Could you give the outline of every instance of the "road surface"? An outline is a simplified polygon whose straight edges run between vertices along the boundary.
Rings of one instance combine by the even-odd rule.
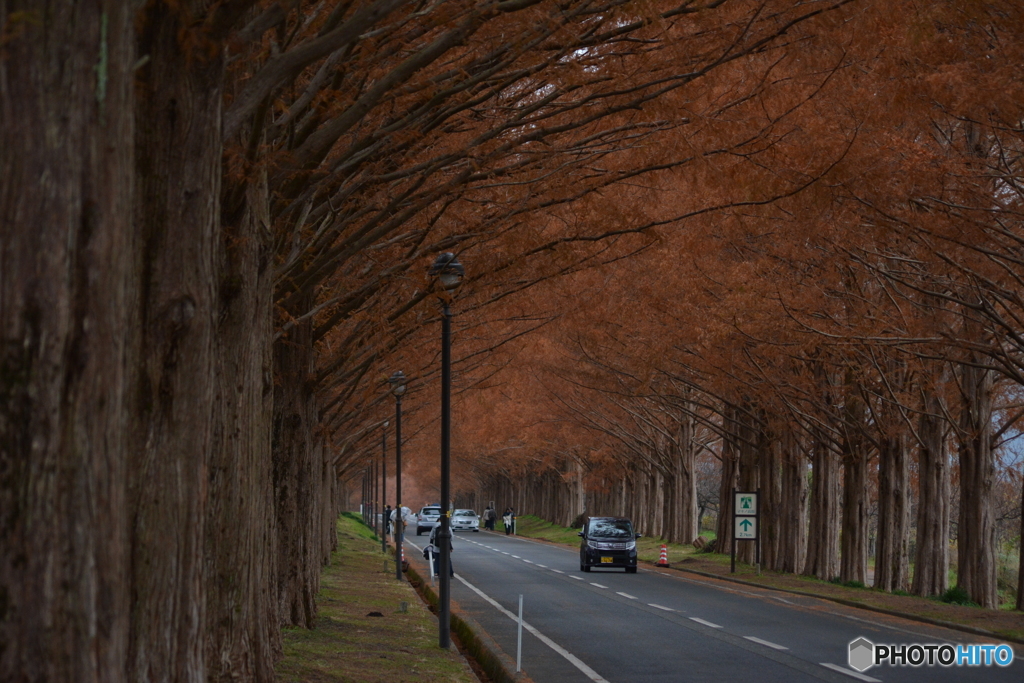
[[[974,681],[1019,683],[1024,680],[1024,649],[1019,647],[1010,666],[875,666],[859,674],[847,665],[848,644],[861,636],[876,644],[980,644],[1000,641],[839,605],[828,601],[731,583],[676,571],[642,567],[636,575],[617,570],[580,571],[577,550],[484,531],[478,533],[458,532],[454,538],[452,596],[459,608],[478,622],[514,661],[516,656],[516,622],[511,618],[518,609],[518,595],[524,595],[523,670],[537,683],[661,683],[695,681],[768,683],[881,681],[888,682]],[[406,537],[414,547],[422,548],[424,540]]]

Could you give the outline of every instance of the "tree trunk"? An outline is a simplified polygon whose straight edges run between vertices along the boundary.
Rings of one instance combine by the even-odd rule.
[[[732,406],[725,406],[723,410],[723,436],[720,455],[721,463],[721,478],[719,488],[719,512],[716,527],[716,552],[730,554],[733,535],[733,508],[734,502],[733,489],[737,486],[739,471],[738,452],[735,433],[738,426],[733,418],[734,412]]]
[[[906,441],[902,435],[882,437],[882,449],[879,455],[878,531],[877,538],[874,587],[886,591],[906,591],[909,586],[909,567],[908,546],[910,509],[909,486],[909,466]]]
[[[137,681],[206,681],[204,625],[206,616],[204,549],[214,411],[216,359],[214,347],[218,312],[216,255],[219,239],[223,61],[219,50],[183,49],[182,34],[196,29],[189,22],[195,8],[151,2],[138,20],[139,52],[150,58],[135,74],[139,105],[136,112],[137,224],[142,243],[141,278],[142,336],[138,359],[136,452],[129,475],[133,520],[133,595],[129,675]]]
[[[797,441],[797,437],[789,430],[786,440],[782,442],[784,449],[782,453],[780,536],[777,568],[784,572],[798,573],[802,571],[806,538],[807,467],[806,458]]]
[[[854,381],[851,377],[852,372],[847,373],[842,452],[843,472],[841,551],[840,579],[844,582],[855,581],[866,584],[868,551],[868,458],[867,447],[862,431],[865,420],[865,407]]]
[[[252,183],[245,212],[236,228],[226,228],[220,247],[219,320],[217,330],[217,378],[216,424],[211,452],[209,484],[210,498],[206,521],[207,660],[209,681],[273,680],[274,654],[280,650],[278,605],[271,587],[276,586],[277,544],[275,533],[273,474],[270,447],[273,391],[272,368],[271,275],[266,191],[262,182]]]
[[[127,364],[137,334],[134,261],[139,251],[131,221],[133,174],[133,15],[129,3],[53,1],[45,4],[6,2],[0,65],[0,351],[0,681],[124,681],[129,625],[129,513],[126,503],[127,460],[136,454],[138,444],[129,438]]]
[[[950,506],[950,483],[949,456],[946,449],[946,421],[942,416],[942,406],[936,393],[928,388],[919,423],[919,436],[918,479],[919,485],[918,508],[916,520],[916,545],[913,593],[922,596],[942,595],[948,587]]]
[[[991,441],[993,379],[991,371],[965,364],[961,370],[961,384],[963,401],[959,423],[960,508],[957,533],[958,585],[965,589],[973,601],[986,608],[998,608],[995,523],[992,496],[995,474],[995,464]]]
[[[812,456],[812,475],[806,562],[803,574],[825,580],[829,580],[839,575],[840,474],[837,455],[824,438],[818,438],[813,445]]]

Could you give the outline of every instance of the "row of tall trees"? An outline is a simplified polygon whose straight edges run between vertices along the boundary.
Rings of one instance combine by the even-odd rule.
[[[461,303],[460,339],[474,341],[459,365],[466,377],[492,375],[493,350],[541,321],[502,306],[554,278],[634,253],[653,226],[625,214],[617,199],[667,169],[691,169],[694,186],[746,169],[766,183],[737,197],[727,193],[698,209],[775,198],[807,185],[806,177],[771,178],[767,154],[791,129],[782,109],[764,110],[769,95],[806,103],[841,61],[841,49],[827,36],[856,3],[851,0],[631,1],[623,0],[338,0],[71,1],[0,0],[0,612],[0,679],[14,681],[271,680],[281,624],[311,625],[320,566],[329,555],[343,482],[362,472],[388,405],[381,381],[397,366],[416,379],[408,401],[425,396],[435,365],[425,341],[436,314],[425,269],[438,251],[454,250],[472,267]],[[781,64],[801,79],[774,77]]]
[[[764,565],[773,569],[867,583],[869,556],[874,555],[874,586],[932,596],[949,588],[949,568],[973,600],[986,607],[998,606],[997,556],[1004,543],[1020,545],[1022,480],[1018,450],[1004,443],[1019,433],[1022,345],[1021,272],[1021,79],[1015,72],[1024,15],[1012,2],[905,4],[896,13],[859,12],[849,21],[866,35],[884,36],[884,46],[846,41],[844,60],[805,106],[785,110],[792,127],[772,145],[773,173],[806,174],[814,158],[832,162],[807,189],[764,205],[756,201],[658,233],[639,256],[563,282],[551,315],[561,315],[544,348],[521,347],[516,365],[534,368],[519,395],[503,390],[523,407],[523,395],[544,395],[543,408],[518,424],[527,454],[517,473],[554,454],[574,464],[554,471],[587,470],[587,512],[630,514],[647,529],[685,543],[697,534],[692,463],[710,452],[719,464],[718,544],[721,549],[731,542],[731,488],[764,492]],[[621,200],[651,225],[691,204],[691,177],[669,173]],[[502,476],[484,467],[466,486],[495,491]],[[735,178],[749,193],[767,182],[740,169]],[[491,452],[487,439],[471,433],[469,448]],[[782,109],[789,91],[764,100]],[[1023,602],[1018,571],[1017,607]]]

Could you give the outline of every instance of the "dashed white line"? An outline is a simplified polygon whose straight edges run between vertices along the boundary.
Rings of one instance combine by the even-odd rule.
[[[690,619],[696,622],[712,628],[724,628],[721,626],[713,623],[696,617],[690,617]]]
[[[653,603],[648,603],[649,606],[666,611],[672,612],[677,611],[673,609],[668,607]]]
[[[510,555],[510,553],[502,551],[499,551],[506,555]]]
[[[546,636],[541,633],[533,626],[524,621],[521,626],[571,663],[594,683],[607,683],[609,682],[580,660]],[[505,615],[514,621],[519,622],[519,617],[510,611],[505,609],[496,601],[458,575],[454,577],[461,582]]]
[[[527,559],[522,560],[527,563],[534,564],[533,562]]]
[[[634,600],[638,599],[637,597],[623,592],[616,592],[618,595]]]
[[[774,649],[779,650],[787,650],[790,648],[755,637],[751,636],[744,636],[745,639],[749,640]]]
[[[542,564],[537,563],[536,566],[542,568],[547,568],[547,566]]]
[[[597,583],[591,582],[591,586],[592,585],[596,587],[605,589],[608,587]]]
[[[510,556],[516,559],[521,559],[520,556],[512,555]]]
[[[881,683],[880,679],[875,678],[859,673],[838,665],[830,663],[822,663],[819,665],[869,683]]]
[[[581,577],[576,576],[572,575],[569,575],[571,579],[579,580],[583,581],[584,579]]]
[[[552,569],[553,572],[561,574],[562,574],[566,573],[562,571],[563,570]]]

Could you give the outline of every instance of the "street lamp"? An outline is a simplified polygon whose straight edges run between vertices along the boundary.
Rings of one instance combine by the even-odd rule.
[[[404,373],[397,370],[389,379],[391,393],[396,397],[396,432],[395,437],[396,459],[396,517],[394,534],[396,549],[395,553],[396,563],[396,580],[403,580],[402,567],[404,531],[404,522],[402,513],[401,490],[401,405],[402,397],[407,389]]]
[[[429,275],[438,279],[443,290],[441,297],[443,308],[442,312],[441,429],[441,509],[438,532],[436,536],[439,547],[439,571],[440,575],[439,598],[439,646],[447,650],[450,645],[450,541],[451,537],[449,504],[450,492],[451,362],[451,311],[449,305],[466,272],[453,253],[446,252],[439,255],[429,270]]]
[[[389,425],[389,421],[384,421],[382,432],[382,449],[381,472],[381,500],[380,504],[381,512],[381,535],[382,553],[386,553],[386,533],[387,523],[385,510],[386,494],[386,456],[387,452],[386,445],[386,429]]]

